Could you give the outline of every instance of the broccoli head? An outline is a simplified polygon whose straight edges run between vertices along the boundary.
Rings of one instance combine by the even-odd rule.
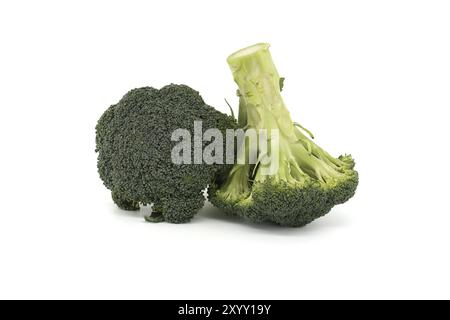
[[[350,155],[341,156],[337,158],[333,157],[312,141],[313,135],[299,124],[292,121],[290,114],[283,101],[281,94],[284,79],[280,78],[271,57],[268,44],[259,44],[239,51],[229,57],[228,61],[239,90],[240,102],[238,123],[242,128],[260,130],[277,131],[276,140],[270,142],[265,154],[259,149],[257,162],[253,164],[249,163],[237,164],[228,172],[218,176],[208,191],[210,200],[215,206],[223,209],[226,213],[242,216],[254,222],[270,221],[285,226],[299,227],[307,224],[329,212],[333,206],[344,203],[354,195],[358,184],[358,174],[354,169],[354,161]],[[270,154],[279,163],[276,171],[270,170],[271,163],[263,161],[265,155]],[[267,139],[273,139],[270,134]],[[249,146],[248,141],[244,145]]]
[[[216,128],[223,131],[235,127],[234,119],[205,104],[199,93],[185,85],[169,85],[159,90],[149,87],[131,90],[116,104],[111,106],[101,117],[96,127],[96,152],[98,152],[98,172],[105,185],[112,193],[112,199],[123,210],[138,210],[141,205],[153,205],[153,214],[148,221],[165,221],[175,223],[188,222],[204,204],[203,190],[211,183],[218,172],[226,169],[226,165],[200,163],[194,164],[176,164],[172,162],[171,153],[178,141],[172,141],[172,133],[177,129],[185,129],[193,133],[195,121],[202,121],[202,129]],[[202,141],[202,148],[206,142]]]

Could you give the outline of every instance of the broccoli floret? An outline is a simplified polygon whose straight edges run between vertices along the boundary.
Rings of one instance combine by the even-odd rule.
[[[211,183],[218,172],[226,169],[226,165],[212,164],[173,164],[171,156],[172,149],[178,142],[172,140],[172,132],[177,129],[186,129],[193,134],[195,121],[202,121],[202,129],[216,128],[223,131],[235,127],[234,119],[205,104],[199,93],[185,85],[169,85],[159,90],[149,87],[135,89],[129,92],[116,104],[110,107],[101,117],[96,127],[96,141],[98,156],[98,171],[106,187],[112,191],[113,201],[121,208],[127,210],[139,210],[141,205],[153,205],[153,212],[150,221],[165,221],[175,223],[183,223],[189,221],[203,205],[205,200],[202,191]],[[206,143],[202,140],[202,149]]]
[[[329,212],[333,206],[344,203],[354,195],[358,184],[358,174],[354,169],[354,161],[349,154],[335,159],[304,134],[312,136],[310,132],[298,124],[293,122],[281,96],[281,91],[284,79],[280,78],[271,57],[268,44],[258,44],[234,53],[227,59],[239,88],[238,95],[240,96],[239,123],[241,127],[258,130],[265,129],[269,131],[278,130],[279,135],[277,145],[279,152],[276,156],[279,164],[278,170],[272,174],[263,173],[263,168],[269,172],[270,165],[260,160],[255,164],[236,164],[229,173],[219,176],[209,190],[210,201],[216,206],[223,209],[226,213],[242,216],[254,222],[270,221],[285,226],[299,227],[307,224]],[[275,148],[268,151],[274,153]]]

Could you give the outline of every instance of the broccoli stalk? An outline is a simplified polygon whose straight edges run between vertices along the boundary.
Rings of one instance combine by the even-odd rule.
[[[211,200],[215,205],[224,209],[228,213],[241,215],[253,221],[272,221],[282,225],[295,226],[302,226],[327,213],[336,204],[343,203],[353,196],[358,182],[357,172],[353,170],[354,162],[351,156],[333,157],[309,139],[304,132],[312,137],[309,131],[293,121],[281,95],[283,80],[279,75],[271,57],[268,44],[257,44],[234,53],[227,60],[238,86],[240,99],[239,124],[245,128],[258,130],[265,129],[270,133],[278,129],[278,153],[270,155],[277,158],[279,165],[277,172],[269,175],[265,174],[272,164],[259,161],[256,166],[251,164],[235,165],[227,177],[223,177],[211,188],[210,195]],[[260,158],[265,155],[260,149]],[[268,152],[275,153],[275,149]]]
[[[281,171],[273,178],[289,182],[303,182],[308,175],[323,182],[335,178],[339,178],[342,174],[342,167],[346,166],[345,162],[334,158],[315,144],[304,135],[293,121],[281,95],[280,78],[270,54],[268,44],[258,44],[231,55],[228,59],[235,80],[239,87],[241,106],[239,123],[249,128],[260,129],[280,129],[280,149]],[[266,179],[265,177],[257,174],[256,180]]]

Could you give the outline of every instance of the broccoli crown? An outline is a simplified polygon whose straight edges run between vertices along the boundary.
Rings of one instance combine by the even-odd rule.
[[[216,206],[223,209],[226,213],[242,216],[254,222],[270,221],[281,225],[296,227],[305,225],[329,212],[333,206],[344,203],[354,195],[358,184],[358,174],[354,169],[354,161],[350,155],[334,158],[307,137],[304,132],[313,137],[311,133],[300,125],[293,122],[281,96],[281,91],[284,79],[280,78],[272,60],[267,44],[259,44],[237,52],[229,57],[228,61],[239,89],[240,102],[239,117],[240,126],[257,130],[264,129],[270,131],[277,130],[278,136],[276,140],[277,152],[271,147],[269,151],[279,162],[278,170],[271,174],[264,174],[262,169],[268,169],[272,164],[261,161],[261,156],[256,164],[236,164],[229,172],[219,176],[209,190],[210,201]]]
[[[177,141],[172,141],[172,132],[177,129],[186,129],[192,133],[194,129],[194,121],[202,121],[202,129],[216,128],[223,131],[228,128],[236,127],[234,119],[205,104],[199,93],[185,85],[177,85],[171,84],[159,90],[149,87],[131,90],[116,104],[111,106],[101,117],[96,127],[96,141],[98,156],[98,172],[106,187],[112,191],[112,198],[119,207],[126,210],[138,210],[141,205],[153,204],[153,211],[164,220],[173,223],[181,223],[189,221],[203,205],[205,199],[202,192],[211,182],[219,171],[226,170],[225,165],[213,164],[173,164],[171,157],[171,152]],[[202,148],[206,142],[202,141]]]

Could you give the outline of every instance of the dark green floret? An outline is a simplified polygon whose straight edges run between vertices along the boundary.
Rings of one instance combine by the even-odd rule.
[[[173,131],[180,128],[189,130],[193,137],[194,121],[202,121],[203,131],[212,128],[217,128],[224,132],[228,128],[235,128],[234,118],[221,113],[205,103],[198,92],[184,85],[169,85],[159,90],[149,87],[131,90],[116,104],[110,107],[101,117],[96,128],[96,140],[98,156],[98,172],[105,185],[112,193],[113,201],[123,210],[139,210],[141,205],[153,205],[153,213],[149,221],[165,221],[175,223],[183,223],[189,221],[203,205],[205,200],[202,191],[211,183],[218,172],[226,169],[225,165],[189,164],[174,165],[171,160],[171,150],[177,142],[171,140]]]

